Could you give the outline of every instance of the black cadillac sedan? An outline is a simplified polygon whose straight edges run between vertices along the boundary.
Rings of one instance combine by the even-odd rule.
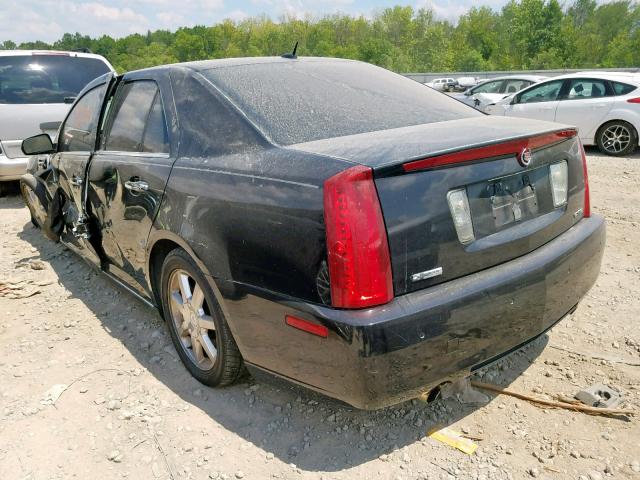
[[[605,239],[604,220],[591,214],[585,155],[574,128],[532,120],[487,116],[418,83],[375,66],[353,61],[318,58],[243,58],[177,64],[99,78],[84,88],[60,128],[57,145],[46,134],[24,140],[25,154],[50,154],[50,164],[44,172],[23,177],[22,186],[35,222],[52,239],[59,240],[144,301],[157,307],[166,321],[178,353],[191,374],[206,385],[221,386],[234,382],[245,368],[278,376],[362,408],[377,408],[421,395],[442,383],[466,375],[532,341],[574,309],[598,276]]]

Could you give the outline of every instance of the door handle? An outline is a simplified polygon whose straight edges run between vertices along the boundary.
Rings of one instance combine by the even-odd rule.
[[[72,177],[70,183],[75,186],[81,186],[83,182],[83,181],[82,177],[76,175],[72,175]]]
[[[149,186],[146,182],[139,180],[128,180],[130,181],[125,181],[124,186],[129,190],[133,192],[138,192],[147,191],[149,187]]]

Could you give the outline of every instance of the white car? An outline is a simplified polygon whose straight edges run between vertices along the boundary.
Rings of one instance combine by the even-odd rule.
[[[460,77],[456,79],[458,84],[459,89],[465,91],[470,88],[475,86],[481,81],[479,78],[475,77]]]
[[[485,111],[490,114],[530,118],[557,122],[576,126],[583,145],[597,145],[600,150],[607,155],[624,156],[633,152],[638,144],[638,134],[640,127],[640,75],[631,73],[605,72],[583,72],[556,77],[527,88],[520,92],[486,107]]]
[[[474,86],[459,94],[453,94],[452,96],[466,104],[482,110],[489,104],[494,103],[533,84],[537,83],[546,79],[547,77],[535,75],[514,75],[498,77],[486,80]]]
[[[28,159],[22,152],[21,145],[23,139],[43,132],[55,135],[59,125],[66,115],[78,92],[88,83],[95,78],[114,69],[103,56],[77,52],[14,50],[0,50],[0,195],[7,181],[18,180],[26,171]]]

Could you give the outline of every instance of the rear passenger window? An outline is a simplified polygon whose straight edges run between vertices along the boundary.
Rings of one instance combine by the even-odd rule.
[[[143,139],[143,146],[142,150],[145,152],[158,153],[169,153],[169,145],[166,124],[163,109],[161,97],[158,91],[153,104],[148,119]]]
[[[130,83],[126,83],[116,95],[113,111],[113,119],[108,129],[108,133],[105,138],[104,149],[110,151],[139,152],[165,152],[167,144],[166,137],[166,128],[164,124],[164,118],[157,85],[151,81],[136,81]]]
[[[570,81],[569,89],[567,95],[567,99],[572,100],[603,97],[607,95],[607,88],[604,80],[596,79],[575,79]]]
[[[617,82],[611,82],[613,86],[615,93],[615,95],[625,95],[632,92],[637,87],[623,83]]]

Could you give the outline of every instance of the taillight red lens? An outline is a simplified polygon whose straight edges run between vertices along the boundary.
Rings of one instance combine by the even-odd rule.
[[[637,98],[632,98],[627,100],[628,103],[640,104],[640,97],[635,97]]]
[[[587,166],[586,155],[584,148],[580,142],[581,153],[582,155],[583,171],[584,185],[585,191],[584,196],[583,217],[590,217],[590,194],[589,187]]]
[[[336,308],[364,308],[386,303],[393,299],[393,289],[390,256],[385,226],[374,182],[372,169],[364,166],[356,166],[343,171],[324,182],[324,211],[332,304]]]

